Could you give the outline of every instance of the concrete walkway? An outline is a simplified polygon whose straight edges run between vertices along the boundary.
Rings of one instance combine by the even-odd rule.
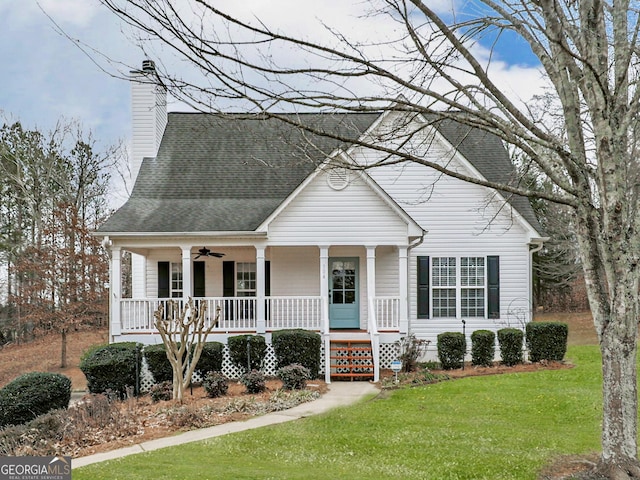
[[[368,382],[361,381],[359,382],[334,382],[328,385],[329,391],[315,401],[304,403],[288,410],[274,412],[261,416],[253,417],[248,420],[228,423],[149,441],[140,444],[111,451],[73,459],[72,467],[77,468],[99,462],[120,458],[130,455],[178,445],[251,429],[290,421],[325,412],[335,407],[352,404],[365,397],[379,393],[378,387]]]

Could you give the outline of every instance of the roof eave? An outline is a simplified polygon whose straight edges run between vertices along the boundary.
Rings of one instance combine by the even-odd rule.
[[[155,238],[162,237],[233,237],[237,238],[260,237],[266,237],[268,232],[254,231],[210,231],[192,232],[194,231],[186,232],[117,232],[119,231],[110,232],[94,231],[91,235],[98,237],[127,238],[136,238],[151,237]]]

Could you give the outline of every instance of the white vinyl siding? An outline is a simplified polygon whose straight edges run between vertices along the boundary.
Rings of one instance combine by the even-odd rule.
[[[499,203],[494,193],[488,189],[443,175],[427,167],[411,163],[367,170],[372,178],[427,232],[422,243],[410,250],[409,263],[409,314],[411,331],[421,338],[425,338],[435,342],[437,334],[446,331],[461,331],[461,320],[457,317],[417,318],[417,256],[428,256],[432,259],[439,257],[481,257],[500,256],[500,319],[487,319],[486,315],[466,318],[468,332],[478,329],[490,329],[494,331],[508,325],[520,328],[530,318],[531,306],[529,286],[530,278],[530,257],[528,244],[530,233],[516,217],[510,206]],[[424,156],[426,160],[439,162],[468,175],[474,175],[438,138],[424,140],[428,150]],[[379,159],[379,153],[358,151],[352,153],[358,163],[365,164]],[[477,297],[479,292],[467,291],[468,298]],[[486,311],[486,286],[484,311]]]
[[[350,173],[350,183],[342,190],[334,190],[328,185],[325,174],[320,174],[310,182],[268,226],[269,241],[271,245],[315,245],[325,243],[331,245],[362,245],[367,242],[376,245],[394,245],[407,242],[408,225],[380,196],[355,173]]]

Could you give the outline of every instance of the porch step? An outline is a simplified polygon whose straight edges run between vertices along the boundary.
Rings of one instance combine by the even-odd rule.
[[[374,378],[374,371],[373,354],[370,340],[366,339],[332,339],[330,342],[330,363],[331,371],[330,375],[332,379],[341,380],[362,380]]]

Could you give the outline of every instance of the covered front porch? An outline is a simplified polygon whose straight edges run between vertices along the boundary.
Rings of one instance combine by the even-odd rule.
[[[216,322],[210,340],[226,342],[228,336],[240,334],[263,334],[269,338],[272,331],[297,328],[315,331],[323,335],[326,367],[325,374],[329,380],[331,342],[346,339],[370,341],[375,368],[374,380],[378,378],[380,367],[379,347],[381,335],[387,339],[396,339],[408,332],[408,245],[325,245],[289,246],[216,244],[210,240],[203,245],[151,245],[146,248],[133,244],[111,245],[111,341],[140,341],[144,343],[159,343],[153,313],[162,305],[166,313],[171,311],[169,304],[173,301],[182,304],[192,297],[198,304],[206,303],[207,323]],[[131,299],[122,295],[122,250],[133,251]]]

